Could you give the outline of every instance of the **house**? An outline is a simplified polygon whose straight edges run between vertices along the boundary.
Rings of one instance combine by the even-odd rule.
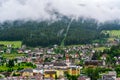
[[[25,50],[24,53],[30,53],[32,51],[30,50]]]
[[[41,73],[39,74],[43,74],[43,69],[41,68],[35,68],[34,70],[33,68],[33,73],[37,74]]]
[[[33,76],[33,69],[25,69],[20,71],[19,71],[22,77],[23,76],[24,77]]]
[[[36,64],[37,68],[42,68],[43,66],[43,64],[41,63],[37,63],[33,62]]]
[[[69,54],[66,54],[66,63],[68,67],[71,63],[69,57],[70,57]]]
[[[65,74],[68,70],[66,67],[66,69],[62,68],[64,69],[60,68],[55,70],[57,71],[56,72],[57,78],[63,78]]]
[[[84,63],[85,67],[92,67],[103,66],[103,61],[101,60],[86,60]]]
[[[103,54],[101,58],[102,61],[103,59],[103,64],[105,67],[106,63],[106,60],[108,55],[107,54]]]
[[[56,69],[56,74],[58,78],[63,77],[65,72],[69,71],[68,70],[68,69],[67,65],[63,62],[56,62],[53,64],[55,71]]]
[[[80,67],[76,66],[70,66],[68,70],[68,74],[71,75],[75,76],[80,75]]]
[[[7,77],[11,75],[11,72],[1,72],[1,74]]]
[[[0,53],[4,53],[5,51],[4,50],[0,50]]]
[[[85,76],[79,76],[77,80],[91,80],[89,77]]]
[[[116,65],[120,65],[120,56],[116,57],[113,58],[116,60]]]
[[[48,49],[47,52],[47,54],[54,54],[53,49]]]
[[[43,76],[38,75],[38,76],[27,77],[17,76],[19,77],[15,76],[17,77],[12,77],[0,78],[0,80],[43,80]]]
[[[43,63],[44,68],[49,69],[53,68],[53,63],[51,62],[44,62],[44,65]]]
[[[60,69],[58,68],[62,69],[66,69],[67,67],[66,63],[62,62],[55,62],[53,65],[55,69]]]
[[[7,53],[11,53],[11,49],[7,49],[6,52]]]
[[[23,57],[16,57],[17,61],[17,63],[20,63],[25,61],[25,58]]]
[[[55,79],[56,77],[56,71],[52,70],[47,70],[49,71],[45,71],[44,74],[44,78],[50,78]]]
[[[32,60],[29,56],[29,58],[26,58],[26,62],[32,62]]]
[[[20,53],[24,53],[24,50],[22,49],[18,49],[17,52]]]
[[[12,46],[12,44],[8,44],[7,47],[7,48],[11,48]]]
[[[106,74],[103,74],[102,76],[102,80],[116,80],[116,72],[114,71],[110,71]]]

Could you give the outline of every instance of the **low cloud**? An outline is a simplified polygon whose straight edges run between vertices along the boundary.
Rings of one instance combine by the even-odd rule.
[[[102,22],[104,21],[111,20],[120,19],[120,4],[119,6],[120,0],[0,0],[0,21],[2,22],[8,20],[12,20],[12,21],[20,19],[19,20],[51,20],[51,19],[55,20],[57,18],[55,14],[54,13],[53,15],[54,11],[56,11],[61,14],[67,16],[73,16],[77,18],[80,17],[93,18],[98,20]]]

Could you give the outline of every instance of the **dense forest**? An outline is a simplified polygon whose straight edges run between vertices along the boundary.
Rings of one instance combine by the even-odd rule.
[[[36,21],[24,21],[20,20],[16,21],[8,21],[1,23],[0,24],[0,41],[17,41],[19,40],[23,42],[23,44],[25,44],[29,46],[48,46],[56,44],[60,45],[66,33],[66,30],[68,25],[71,20],[70,18],[64,17],[59,20],[55,21],[40,21],[42,22]],[[68,34],[65,40],[65,45],[78,44],[82,44],[91,43],[93,39],[94,40],[96,39],[100,39],[107,36],[101,34],[102,29],[103,30],[120,29],[118,21],[107,22],[103,23],[98,23],[96,20],[92,19],[87,19],[81,18],[77,20],[73,20],[73,22],[71,24],[70,28],[68,32]]]

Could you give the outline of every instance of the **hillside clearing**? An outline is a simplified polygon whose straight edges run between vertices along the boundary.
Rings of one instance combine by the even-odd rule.
[[[20,41],[0,41],[0,44],[7,46],[7,45],[11,45],[15,48],[20,48],[22,44],[22,42]]]

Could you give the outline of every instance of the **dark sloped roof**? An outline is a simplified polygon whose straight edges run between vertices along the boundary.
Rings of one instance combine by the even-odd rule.
[[[102,61],[98,60],[92,60],[88,61],[85,61],[85,65],[95,65],[100,66],[104,63]]]
[[[44,62],[44,65],[50,65],[54,63],[51,62]]]
[[[18,72],[33,72],[33,69],[25,69],[20,71]]]
[[[46,74],[56,74],[56,71],[45,71]]]
[[[59,62],[55,63],[54,62],[54,66],[67,66],[67,64]]]

